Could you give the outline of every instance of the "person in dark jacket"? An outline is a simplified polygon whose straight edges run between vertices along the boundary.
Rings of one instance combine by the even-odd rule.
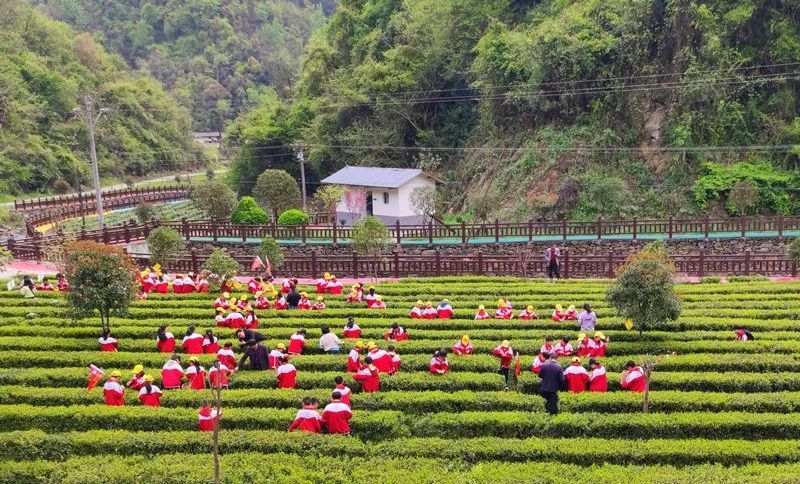
[[[260,342],[266,340],[266,336],[258,332],[253,330],[243,329],[239,329],[235,332],[238,339],[240,348],[245,348],[250,340],[255,340],[256,342]]]
[[[285,297],[286,301],[289,309],[297,309],[299,303],[301,299],[301,294],[298,292],[295,284],[291,285],[291,290]]]
[[[541,385],[540,394],[545,400],[545,409],[551,415],[558,415],[558,391],[565,383],[565,377],[562,367],[557,363],[557,354],[544,354],[548,361],[542,365],[539,375],[541,379]]]
[[[269,351],[265,346],[258,343],[254,338],[246,342],[247,347],[236,368],[237,370],[242,368],[248,358],[250,359],[250,370],[270,370],[269,359]]]

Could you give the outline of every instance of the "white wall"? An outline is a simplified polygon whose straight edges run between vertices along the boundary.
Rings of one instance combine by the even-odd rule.
[[[431,179],[423,175],[419,175],[397,189],[387,188],[357,186],[346,186],[350,188],[357,188],[366,191],[371,191],[373,198],[373,215],[380,217],[385,221],[392,222],[397,218],[401,219],[416,216],[410,202],[410,197],[411,193],[415,188],[423,186],[435,186],[435,182]],[[346,224],[351,224],[349,213],[346,206],[342,200],[337,206],[337,220],[346,219]],[[389,193],[389,203],[385,205],[383,197],[384,192]]]

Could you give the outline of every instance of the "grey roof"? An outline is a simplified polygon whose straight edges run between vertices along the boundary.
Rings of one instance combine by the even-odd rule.
[[[331,184],[351,185],[372,187],[393,188],[397,188],[424,172],[418,169],[385,168],[373,167],[345,166],[345,167],[321,181],[322,183]]]

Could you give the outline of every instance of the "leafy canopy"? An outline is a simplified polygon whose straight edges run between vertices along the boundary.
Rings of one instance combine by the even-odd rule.
[[[269,221],[269,217],[265,211],[260,207],[251,196],[245,196],[241,198],[235,211],[231,217],[231,223],[243,225],[261,225],[265,224]]]
[[[158,227],[150,232],[147,238],[147,242],[151,257],[151,262],[160,264],[162,266],[167,267],[172,262],[186,249],[186,245],[182,236],[176,229],[169,227]]]
[[[237,202],[235,194],[228,185],[217,179],[208,179],[194,183],[190,189],[190,197],[198,207],[210,217],[215,219],[224,220],[228,219],[236,208]]]
[[[274,170],[270,169],[264,171],[258,178],[253,193],[253,198],[263,207],[272,213],[277,220],[279,213],[292,208],[297,208],[300,202],[300,190],[296,181],[290,174],[283,170]]]
[[[290,209],[281,213],[277,221],[277,225],[285,225],[289,226],[306,225],[310,222],[309,218],[307,214],[301,210],[297,209]]]
[[[264,238],[259,246],[257,253],[266,263],[267,259],[273,269],[281,267],[284,261],[284,254],[283,250],[277,242],[271,237],[268,236]]]

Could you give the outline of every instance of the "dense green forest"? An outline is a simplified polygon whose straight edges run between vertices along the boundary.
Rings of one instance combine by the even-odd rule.
[[[146,0],[115,1],[92,0],[31,0],[38,8],[54,18],[65,21],[77,29],[93,33],[108,51],[120,54],[130,66],[155,77],[192,114],[194,131],[220,130],[224,121],[249,108],[268,84],[280,92],[287,93],[296,78],[303,49],[309,36],[321,26],[336,7],[335,0]]]
[[[85,95],[92,95],[96,106],[110,109],[97,124],[97,151],[102,176],[140,175],[205,162],[203,154],[190,138],[191,121],[185,111],[151,78],[132,75],[122,59],[108,54],[90,35],[72,30],[67,24],[49,19],[20,0],[0,0],[2,40],[0,49],[0,193],[16,193],[28,191],[45,191],[53,187],[65,189],[90,180],[86,126],[74,112]]]
[[[346,164],[425,167],[449,181],[442,189],[444,209],[480,219],[497,216],[505,218],[664,216],[708,211],[716,214],[800,212],[798,167],[800,136],[800,3],[794,0],[344,0],[321,32],[310,40],[291,104],[274,95],[261,96],[258,107],[229,126],[229,141],[245,146],[233,167],[242,191],[265,166],[291,166],[290,145],[306,145],[306,159],[319,177]],[[774,149],[755,149],[756,145],[782,146]]]

